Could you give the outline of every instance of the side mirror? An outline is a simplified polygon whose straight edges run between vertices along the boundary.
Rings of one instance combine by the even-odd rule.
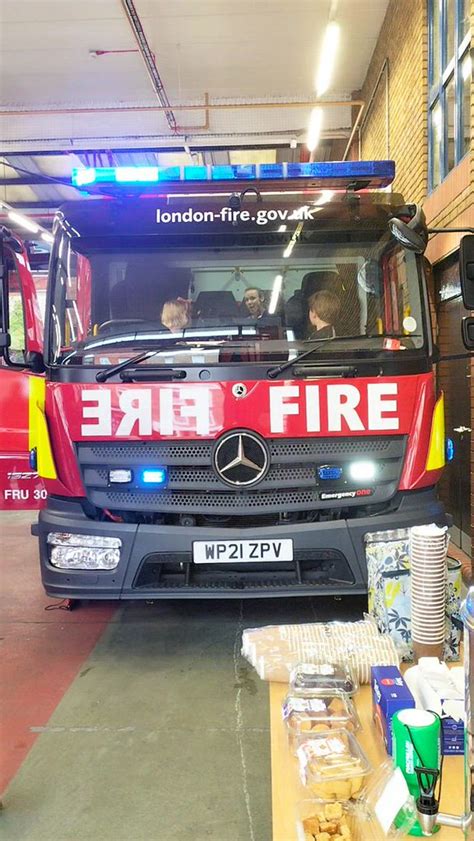
[[[468,350],[474,350],[474,317],[470,316],[462,318],[462,334],[463,342],[465,346]]]
[[[425,251],[428,241],[428,231],[425,216],[422,208],[418,206],[414,216],[407,222],[395,217],[389,220],[388,226],[394,238],[398,240],[405,248],[416,253],[421,254]]]
[[[461,240],[460,247],[459,266],[462,296],[464,305],[467,309],[474,309],[474,235],[466,235]],[[463,340],[464,338],[464,323],[463,325]]]

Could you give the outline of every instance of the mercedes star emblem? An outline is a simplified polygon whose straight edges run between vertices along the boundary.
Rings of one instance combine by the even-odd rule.
[[[214,467],[220,479],[232,487],[240,487],[254,485],[263,479],[267,473],[269,466],[269,454],[267,446],[263,440],[256,434],[244,431],[237,431],[228,434],[221,438],[215,449],[213,459]]]
[[[243,383],[235,383],[232,387],[232,393],[234,397],[238,398],[245,397],[247,393],[247,388],[245,384]]]

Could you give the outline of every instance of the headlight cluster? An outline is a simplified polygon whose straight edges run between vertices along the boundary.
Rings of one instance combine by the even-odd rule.
[[[110,570],[117,568],[120,558],[120,549],[123,542],[117,538],[104,537],[92,535],[61,533],[49,532],[46,542],[52,547],[50,559],[51,564],[59,568],[67,569]]]

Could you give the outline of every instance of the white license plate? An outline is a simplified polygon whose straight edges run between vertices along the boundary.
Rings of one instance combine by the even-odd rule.
[[[293,542],[291,539],[275,540],[269,539],[264,540],[218,541],[198,541],[193,543],[193,559],[195,563],[208,564],[215,563],[266,562],[293,561]]]

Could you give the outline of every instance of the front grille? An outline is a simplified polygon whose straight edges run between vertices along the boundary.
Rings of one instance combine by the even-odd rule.
[[[201,490],[229,491],[229,487],[221,482],[211,467],[171,466],[168,471],[168,479],[167,488],[173,491],[190,489],[194,491]],[[315,482],[315,467],[310,465],[276,465],[271,467],[269,475],[258,485],[259,489],[263,491],[269,488],[282,487],[292,488],[305,486],[314,488]],[[108,487],[108,470],[104,468],[85,467],[84,472],[85,485],[92,487]],[[160,498],[164,498],[164,493],[160,493]],[[150,492],[144,493],[147,497]],[[116,485],[114,490],[118,490]]]
[[[99,509],[109,509],[116,512],[137,512],[136,516],[163,515],[178,517],[187,514],[209,518],[213,516],[234,518],[249,515],[248,526],[256,525],[256,519],[273,515],[277,523],[284,515],[293,516],[298,512],[307,512],[307,516],[312,517],[319,513],[352,509],[354,517],[362,505],[376,507],[388,502],[396,493],[405,451],[405,438],[401,436],[388,437],[269,439],[270,465],[268,473],[260,483],[247,489],[232,489],[218,477],[211,466],[215,441],[183,441],[78,443],[77,451],[88,501]],[[377,484],[372,495],[364,499],[321,500],[320,492],[352,490],[346,483],[317,482],[317,465],[332,464],[345,465],[354,459],[375,461],[377,465]],[[167,486],[162,490],[143,488],[136,477],[127,485],[108,484],[108,471],[113,468],[130,468],[137,477],[139,467],[165,466],[168,472]]]

